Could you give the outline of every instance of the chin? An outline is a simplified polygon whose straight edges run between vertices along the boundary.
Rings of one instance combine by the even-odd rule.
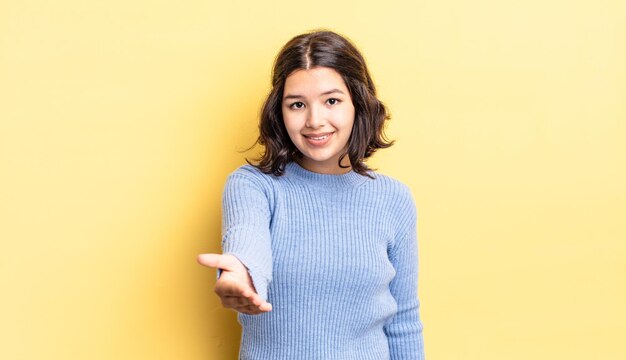
[[[330,156],[318,155],[317,156],[312,154],[302,153],[304,156],[306,158],[312,161],[319,162],[327,162],[333,159],[334,156]]]

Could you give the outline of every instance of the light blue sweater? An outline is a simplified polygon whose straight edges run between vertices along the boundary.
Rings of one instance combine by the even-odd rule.
[[[239,357],[243,360],[303,360],[307,359],[344,360],[424,359],[422,328],[417,291],[418,269],[417,244],[417,210],[409,187],[392,177],[370,171],[375,180],[353,172],[337,175],[315,173],[305,169],[295,162],[289,162],[282,177],[265,174],[249,164],[242,165],[228,176],[223,192],[222,253],[235,255],[248,269],[258,294],[272,304],[274,310],[257,315],[238,313],[238,321],[243,326]]]

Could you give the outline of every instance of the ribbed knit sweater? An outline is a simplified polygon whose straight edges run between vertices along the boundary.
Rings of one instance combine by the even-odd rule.
[[[418,296],[417,211],[410,189],[398,180],[371,170],[372,179],[351,171],[344,174],[323,174],[310,171],[293,162],[288,162],[283,176],[268,175],[248,164],[242,165],[228,176],[223,190],[222,207],[222,253],[236,256],[248,270],[258,294],[273,305],[272,311],[256,315],[238,313],[237,318],[242,327],[239,360],[304,360],[308,359],[339,360],[382,360],[387,359],[424,360],[423,338]]]

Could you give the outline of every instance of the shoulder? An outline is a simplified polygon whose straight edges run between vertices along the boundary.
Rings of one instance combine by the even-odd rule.
[[[417,214],[417,207],[413,193],[409,185],[402,181],[394,177],[376,172],[371,174],[375,175],[376,179],[370,183],[372,188],[372,192],[377,196],[381,196],[386,208],[394,222],[399,229],[403,229],[411,226],[416,222]]]
[[[247,163],[240,166],[234,170],[228,175],[231,176],[246,176],[256,178],[260,178],[266,176],[271,176],[268,174],[266,174],[257,168]]]
[[[266,174],[256,167],[247,163],[240,166],[231,172],[228,176],[229,178],[234,177],[245,177],[254,180],[264,182],[268,182],[272,180],[275,176],[271,174]]]
[[[242,185],[246,185],[257,188],[268,194],[273,191],[273,182],[276,176],[264,173],[256,167],[246,163],[233,170],[226,178],[226,186],[233,184]]]
[[[404,203],[409,202],[413,203],[413,197],[411,189],[407,184],[400,180],[392,176],[372,171],[368,172],[376,177],[371,183],[377,191],[381,191],[394,198],[395,201],[403,202]]]

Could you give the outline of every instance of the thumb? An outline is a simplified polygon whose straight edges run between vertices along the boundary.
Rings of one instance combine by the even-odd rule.
[[[237,264],[233,261],[233,257],[220,254],[199,254],[197,258],[198,263],[205,266],[216,268],[218,268],[229,271],[234,271]]]

